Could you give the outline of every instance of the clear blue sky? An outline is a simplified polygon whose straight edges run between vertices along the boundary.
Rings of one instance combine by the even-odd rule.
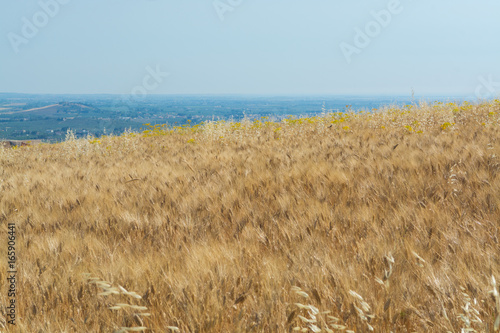
[[[108,93],[125,94],[137,89],[157,94],[409,94],[412,87],[417,95],[443,94],[456,95],[472,95],[481,83],[480,77],[500,82],[500,0],[399,0],[380,1],[344,0],[130,0],[66,0],[16,1],[0,0],[0,92],[51,93]],[[150,75],[157,70],[170,75]],[[370,36],[359,37],[359,31],[366,35],[368,29]],[[378,24],[373,11],[380,13]],[[500,84],[495,84],[494,88],[500,92]]]

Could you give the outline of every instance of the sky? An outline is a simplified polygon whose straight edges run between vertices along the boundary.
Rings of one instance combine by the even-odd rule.
[[[500,92],[500,19],[500,0],[387,0],[383,1],[343,0],[64,0],[17,1],[0,0],[0,92],[71,94],[177,94],[352,95],[410,95],[413,90],[417,96],[436,95],[490,97]]]

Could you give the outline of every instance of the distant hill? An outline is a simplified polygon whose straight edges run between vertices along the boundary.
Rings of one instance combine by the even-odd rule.
[[[12,112],[10,108],[3,108],[4,112],[0,113],[4,115],[24,114],[44,116],[56,116],[59,114],[72,114],[87,113],[91,110],[95,110],[94,107],[79,103],[64,102],[62,103],[54,104],[41,107],[26,109],[16,110],[12,110]]]
[[[61,141],[68,129],[75,131],[77,137],[84,137],[90,134],[98,137],[105,134],[121,134],[127,130],[140,130],[145,123],[174,125],[189,123],[195,124],[214,119],[228,120],[259,119],[266,117],[277,119],[290,115],[298,117],[308,115],[317,115],[325,112],[366,111],[371,111],[387,105],[412,105],[416,104],[412,98],[403,96],[245,96],[223,95],[219,96],[197,95],[149,95],[140,100],[124,95],[86,95],[22,94],[0,93],[0,139],[42,139],[48,141]],[[450,100],[444,96],[442,100]]]

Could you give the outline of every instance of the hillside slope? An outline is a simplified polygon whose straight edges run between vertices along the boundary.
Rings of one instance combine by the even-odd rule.
[[[266,120],[237,123],[221,122],[175,128],[152,126],[149,131],[99,139],[73,140],[70,135],[65,143],[0,150],[0,216],[3,238],[7,237],[7,223],[15,223],[17,232],[18,272],[17,329],[32,332],[112,332],[123,327],[145,327],[157,333],[177,329],[182,332],[288,332],[298,327],[307,332],[337,330],[388,332],[455,332],[470,326],[478,331],[491,332],[500,307],[494,297],[492,276],[500,280],[500,195],[500,101],[475,105],[437,104],[384,109],[372,114],[328,114],[316,118],[290,119],[277,123]],[[6,289],[6,269],[0,270],[0,288]],[[1,304],[7,304],[7,294],[0,293]],[[6,246],[1,246],[0,256],[6,258]]]

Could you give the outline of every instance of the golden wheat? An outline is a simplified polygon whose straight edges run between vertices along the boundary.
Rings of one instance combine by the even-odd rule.
[[[18,326],[5,326],[11,332],[122,332],[145,329],[155,332],[289,332],[296,330],[307,332],[398,332],[495,331],[500,326],[498,286],[492,277],[500,277],[499,210],[500,194],[500,100],[478,104],[437,103],[385,108],[371,113],[328,113],[315,117],[218,122],[174,128],[151,126],[147,133],[127,133],[119,137],[76,139],[70,134],[66,142],[13,149],[0,149],[0,216],[3,237],[7,237],[7,222],[15,223],[18,231]],[[0,270],[0,288],[5,291],[6,275],[5,269]],[[6,258],[6,247],[0,248],[0,257]],[[6,304],[6,293],[0,293],[0,302]]]

